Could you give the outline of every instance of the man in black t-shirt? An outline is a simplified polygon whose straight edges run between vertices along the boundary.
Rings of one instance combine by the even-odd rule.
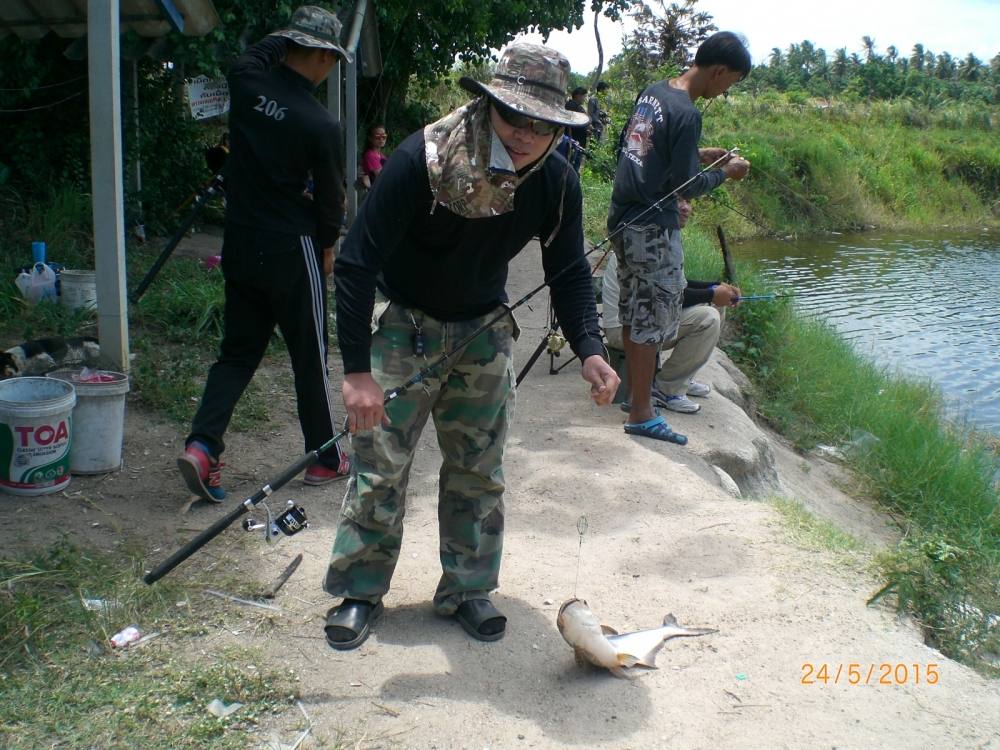
[[[676,336],[686,286],[676,197],[653,209],[658,201],[685,185],[681,197],[690,199],[708,193],[727,179],[743,179],[750,163],[735,156],[718,167],[698,175],[699,163],[712,164],[727,156],[724,149],[699,149],[702,116],[694,104],[697,99],[718,97],[749,73],[752,59],[742,41],[732,32],[719,32],[699,46],[693,67],[677,78],[652,84],[640,95],[623,135],[607,224],[618,261],[621,292],[619,307],[630,385],[630,411],[624,432],[685,445],[687,438],[674,432],[652,405],[652,390],[657,354],[665,342]]]

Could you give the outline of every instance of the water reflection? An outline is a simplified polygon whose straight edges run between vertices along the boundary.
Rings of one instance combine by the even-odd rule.
[[[796,293],[795,305],[802,311],[828,320],[863,353],[876,361],[915,376],[931,378],[941,385],[952,412],[1000,435],[1000,234],[985,232],[914,237],[894,234],[833,235],[819,239],[796,240],[794,245],[778,240],[743,243],[734,248],[738,259],[753,262],[776,291]]]

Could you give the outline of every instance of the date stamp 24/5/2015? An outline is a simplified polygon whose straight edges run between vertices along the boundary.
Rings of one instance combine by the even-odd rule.
[[[804,662],[801,667],[800,685],[847,685],[851,686],[866,685],[898,686],[909,685],[935,685],[939,683],[940,675],[937,663],[913,663],[895,662],[873,663],[846,663]]]

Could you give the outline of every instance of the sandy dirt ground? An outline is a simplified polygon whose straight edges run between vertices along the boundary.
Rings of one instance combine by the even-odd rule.
[[[429,603],[439,575],[436,522],[437,449],[432,426],[426,430],[413,469],[403,548],[384,616],[369,641],[355,652],[334,652],[321,637],[325,611],[334,603],[320,590],[345,484],[308,488],[295,479],[278,496],[277,507],[292,496],[309,510],[310,529],[272,549],[231,529],[185,565],[235,567],[267,584],[301,551],[305,561],[273,602],[284,611],[261,629],[261,612],[233,605],[227,629],[192,645],[209,653],[256,631],[254,643],[295,671],[313,730],[301,747],[414,748],[631,748],[798,747],[1000,748],[1000,687],[924,645],[915,626],[885,609],[864,604],[879,585],[862,567],[793,543],[773,507],[759,499],[738,499],[726,492],[698,450],[733,407],[718,391],[705,400],[700,415],[672,415],[671,422],[692,439],[687,448],[625,436],[618,407],[600,409],[591,404],[575,364],[552,376],[544,356],[518,390],[516,419],[506,452],[506,532],[501,587],[493,599],[509,618],[507,637],[491,645],[472,641],[454,622],[436,617]],[[9,550],[29,543],[23,529],[32,516],[50,519],[32,544],[62,530],[78,540],[109,547],[126,536],[146,544],[151,566],[222,513],[218,507],[199,503],[180,513],[188,498],[173,464],[185,431],[129,403],[124,470],[101,477],[76,478],[64,493],[32,499],[1,497],[0,531]],[[683,624],[718,628],[713,636],[669,641],[658,657],[659,668],[627,681],[577,666],[555,623],[559,605],[577,594],[603,621],[621,631],[656,626],[668,611]],[[226,477],[234,505],[299,456],[301,444],[285,360],[278,356],[258,374],[272,398],[270,425],[228,437]],[[783,493],[851,531],[874,547],[893,538],[882,518],[843,492],[844,478],[833,464],[795,454],[772,436]],[[519,309],[518,361],[523,363],[545,333],[545,293]],[[529,248],[513,265],[509,290],[515,300],[540,281],[538,249]],[[292,712],[273,732],[290,745],[305,720]],[[589,522],[582,543],[576,527],[581,515]],[[333,355],[334,382],[339,382],[339,356]],[[828,681],[815,679],[825,664]],[[928,684],[928,666],[938,679]]]

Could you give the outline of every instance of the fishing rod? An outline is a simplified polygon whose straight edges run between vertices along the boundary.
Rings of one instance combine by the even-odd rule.
[[[144,582],[150,585],[158,581],[244,515],[252,513],[254,507],[262,503],[296,476],[319,460],[320,455],[331,449],[350,432],[346,427],[317,448],[303,455],[221,518],[204,530],[143,577]],[[438,368],[499,321],[509,316],[532,297],[565,273],[571,270],[575,264],[570,263],[511,305],[503,305],[503,310],[462,339],[449,351],[445,352],[433,362],[421,369],[402,384],[384,393],[383,407],[428,378]],[[292,536],[308,526],[305,509],[289,499],[285,511],[275,517],[265,503],[267,523],[257,523],[251,518],[244,521],[243,528],[248,531],[263,529],[266,542],[272,543],[283,535]],[[650,211],[675,195],[698,177],[733,155],[738,149],[732,149],[681,185],[660,199],[634,219],[618,228],[589,251],[584,252],[584,258],[594,252],[616,234],[642,218]]]

